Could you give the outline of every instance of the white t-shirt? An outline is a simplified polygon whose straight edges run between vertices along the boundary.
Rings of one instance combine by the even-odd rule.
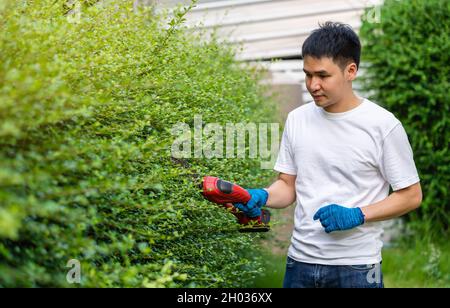
[[[312,103],[305,104],[290,112],[286,121],[278,156],[274,169],[280,172],[296,176],[296,195],[295,224],[288,253],[290,257],[301,262],[317,264],[340,265],[373,264],[381,261],[382,242],[380,238],[383,231],[379,222],[366,223],[350,230],[326,233],[319,220],[312,219],[318,209],[329,204],[337,204],[351,208],[356,207],[363,207],[385,199],[389,193],[389,184],[394,191],[420,182],[413,158],[413,153],[405,131],[400,121],[390,112],[378,105],[364,98],[361,104],[351,110],[340,113],[330,113]]]

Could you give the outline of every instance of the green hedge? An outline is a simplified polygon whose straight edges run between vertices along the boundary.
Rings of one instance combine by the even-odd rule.
[[[178,9],[170,20],[156,16],[151,8],[133,9],[132,1],[108,1],[106,6],[83,6],[79,22],[67,19],[65,1],[46,0],[26,1],[0,0],[0,228],[0,286],[70,286],[66,280],[67,262],[74,258],[81,262],[81,286],[212,287],[243,286],[260,271],[260,263],[254,251],[256,235],[239,233],[233,217],[202,198],[190,174],[214,175],[238,182],[247,187],[266,185],[273,172],[261,170],[258,159],[172,159],[170,150],[174,137],[170,132],[176,122],[186,122],[192,125],[194,114],[201,114],[204,122],[272,122],[274,105],[262,95],[264,89],[257,85],[258,75],[254,70],[241,68],[234,60],[233,51],[216,42],[204,43],[182,27],[184,9]]]
[[[384,105],[402,121],[410,140],[415,156],[415,161],[419,172],[424,198],[420,209],[409,216],[411,225],[433,233],[448,235],[450,204],[450,159],[449,142],[450,138],[449,119],[450,106],[449,95],[449,62],[450,39],[449,34],[450,2],[439,0],[416,0],[402,1],[386,0],[380,11],[380,23],[364,21],[361,30],[361,36],[363,43],[363,59],[368,65],[364,80],[365,90],[372,91],[372,99]]]

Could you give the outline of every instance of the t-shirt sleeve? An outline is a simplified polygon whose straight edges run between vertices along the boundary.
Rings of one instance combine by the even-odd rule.
[[[289,137],[289,118],[287,119],[283,133],[281,142],[277,159],[274,168],[276,171],[292,175],[297,175],[297,169],[294,158],[292,146]]]
[[[383,176],[390,184],[394,191],[402,189],[414,184],[420,181],[413,157],[413,152],[406,133],[400,121],[388,134],[384,139],[380,161],[380,170]]]

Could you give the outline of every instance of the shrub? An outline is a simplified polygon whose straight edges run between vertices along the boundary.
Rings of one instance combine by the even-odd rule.
[[[274,107],[262,94],[263,89],[257,85],[258,76],[255,71],[243,68],[235,62],[233,50],[215,42],[203,42],[182,27],[184,8],[176,10],[169,24],[149,7],[133,9],[131,0],[83,6],[79,21],[69,19],[63,1],[46,0],[26,1],[7,0],[0,3],[0,184],[0,286],[66,286],[67,263],[71,258],[81,261],[82,287],[138,286],[157,287],[215,287],[244,286],[260,269],[258,258],[252,252],[257,235],[237,233],[237,225],[231,215],[202,199],[192,175],[214,175],[249,186],[265,185],[272,172],[260,170],[258,159],[175,159],[171,157],[172,127],[177,122],[192,123],[194,114],[201,114],[204,122],[271,122]]]
[[[368,65],[364,80],[365,90],[372,93],[372,99],[385,106],[401,120],[409,137],[413,149],[416,165],[418,169],[424,196],[421,208],[409,216],[410,225],[435,234],[448,234],[450,206],[450,198],[448,188],[450,187],[449,118],[450,103],[448,98],[449,80],[449,52],[450,44],[449,31],[450,5],[449,1],[431,0],[420,0],[402,1],[386,0],[380,11],[381,22],[377,23],[363,22],[361,30],[361,38],[363,42],[363,59]]]

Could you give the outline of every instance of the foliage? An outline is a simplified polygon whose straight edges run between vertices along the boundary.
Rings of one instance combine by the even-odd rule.
[[[431,234],[448,237],[450,205],[450,161],[449,142],[450,138],[449,119],[450,104],[448,95],[449,83],[449,55],[450,41],[449,34],[450,2],[438,0],[420,0],[402,1],[386,0],[381,8],[380,15],[381,19],[379,23],[364,21],[360,32],[363,45],[363,59],[368,66],[363,83],[366,91],[372,93],[372,99],[380,103],[397,116],[404,126],[413,149],[415,162],[419,172],[424,197],[421,208],[409,215],[409,225],[414,230]]]
[[[170,131],[175,123],[184,122],[192,125],[194,114],[201,114],[204,122],[271,122],[274,107],[262,94],[263,89],[257,85],[258,74],[249,68],[243,68],[235,62],[233,50],[214,41],[205,43],[182,26],[186,9],[180,8],[168,17],[156,15],[151,7],[133,8],[132,1],[104,1],[84,6],[78,19],[66,11],[65,1],[46,0],[24,1],[0,0],[0,212],[0,286],[66,286],[67,262],[74,258],[81,262],[81,287],[194,287],[224,287],[245,285],[260,269],[260,262],[252,252],[255,235],[238,233],[234,217],[202,198],[193,175],[215,175],[248,187],[264,185],[272,173],[260,169],[258,159],[173,159],[170,149],[174,138]]]

